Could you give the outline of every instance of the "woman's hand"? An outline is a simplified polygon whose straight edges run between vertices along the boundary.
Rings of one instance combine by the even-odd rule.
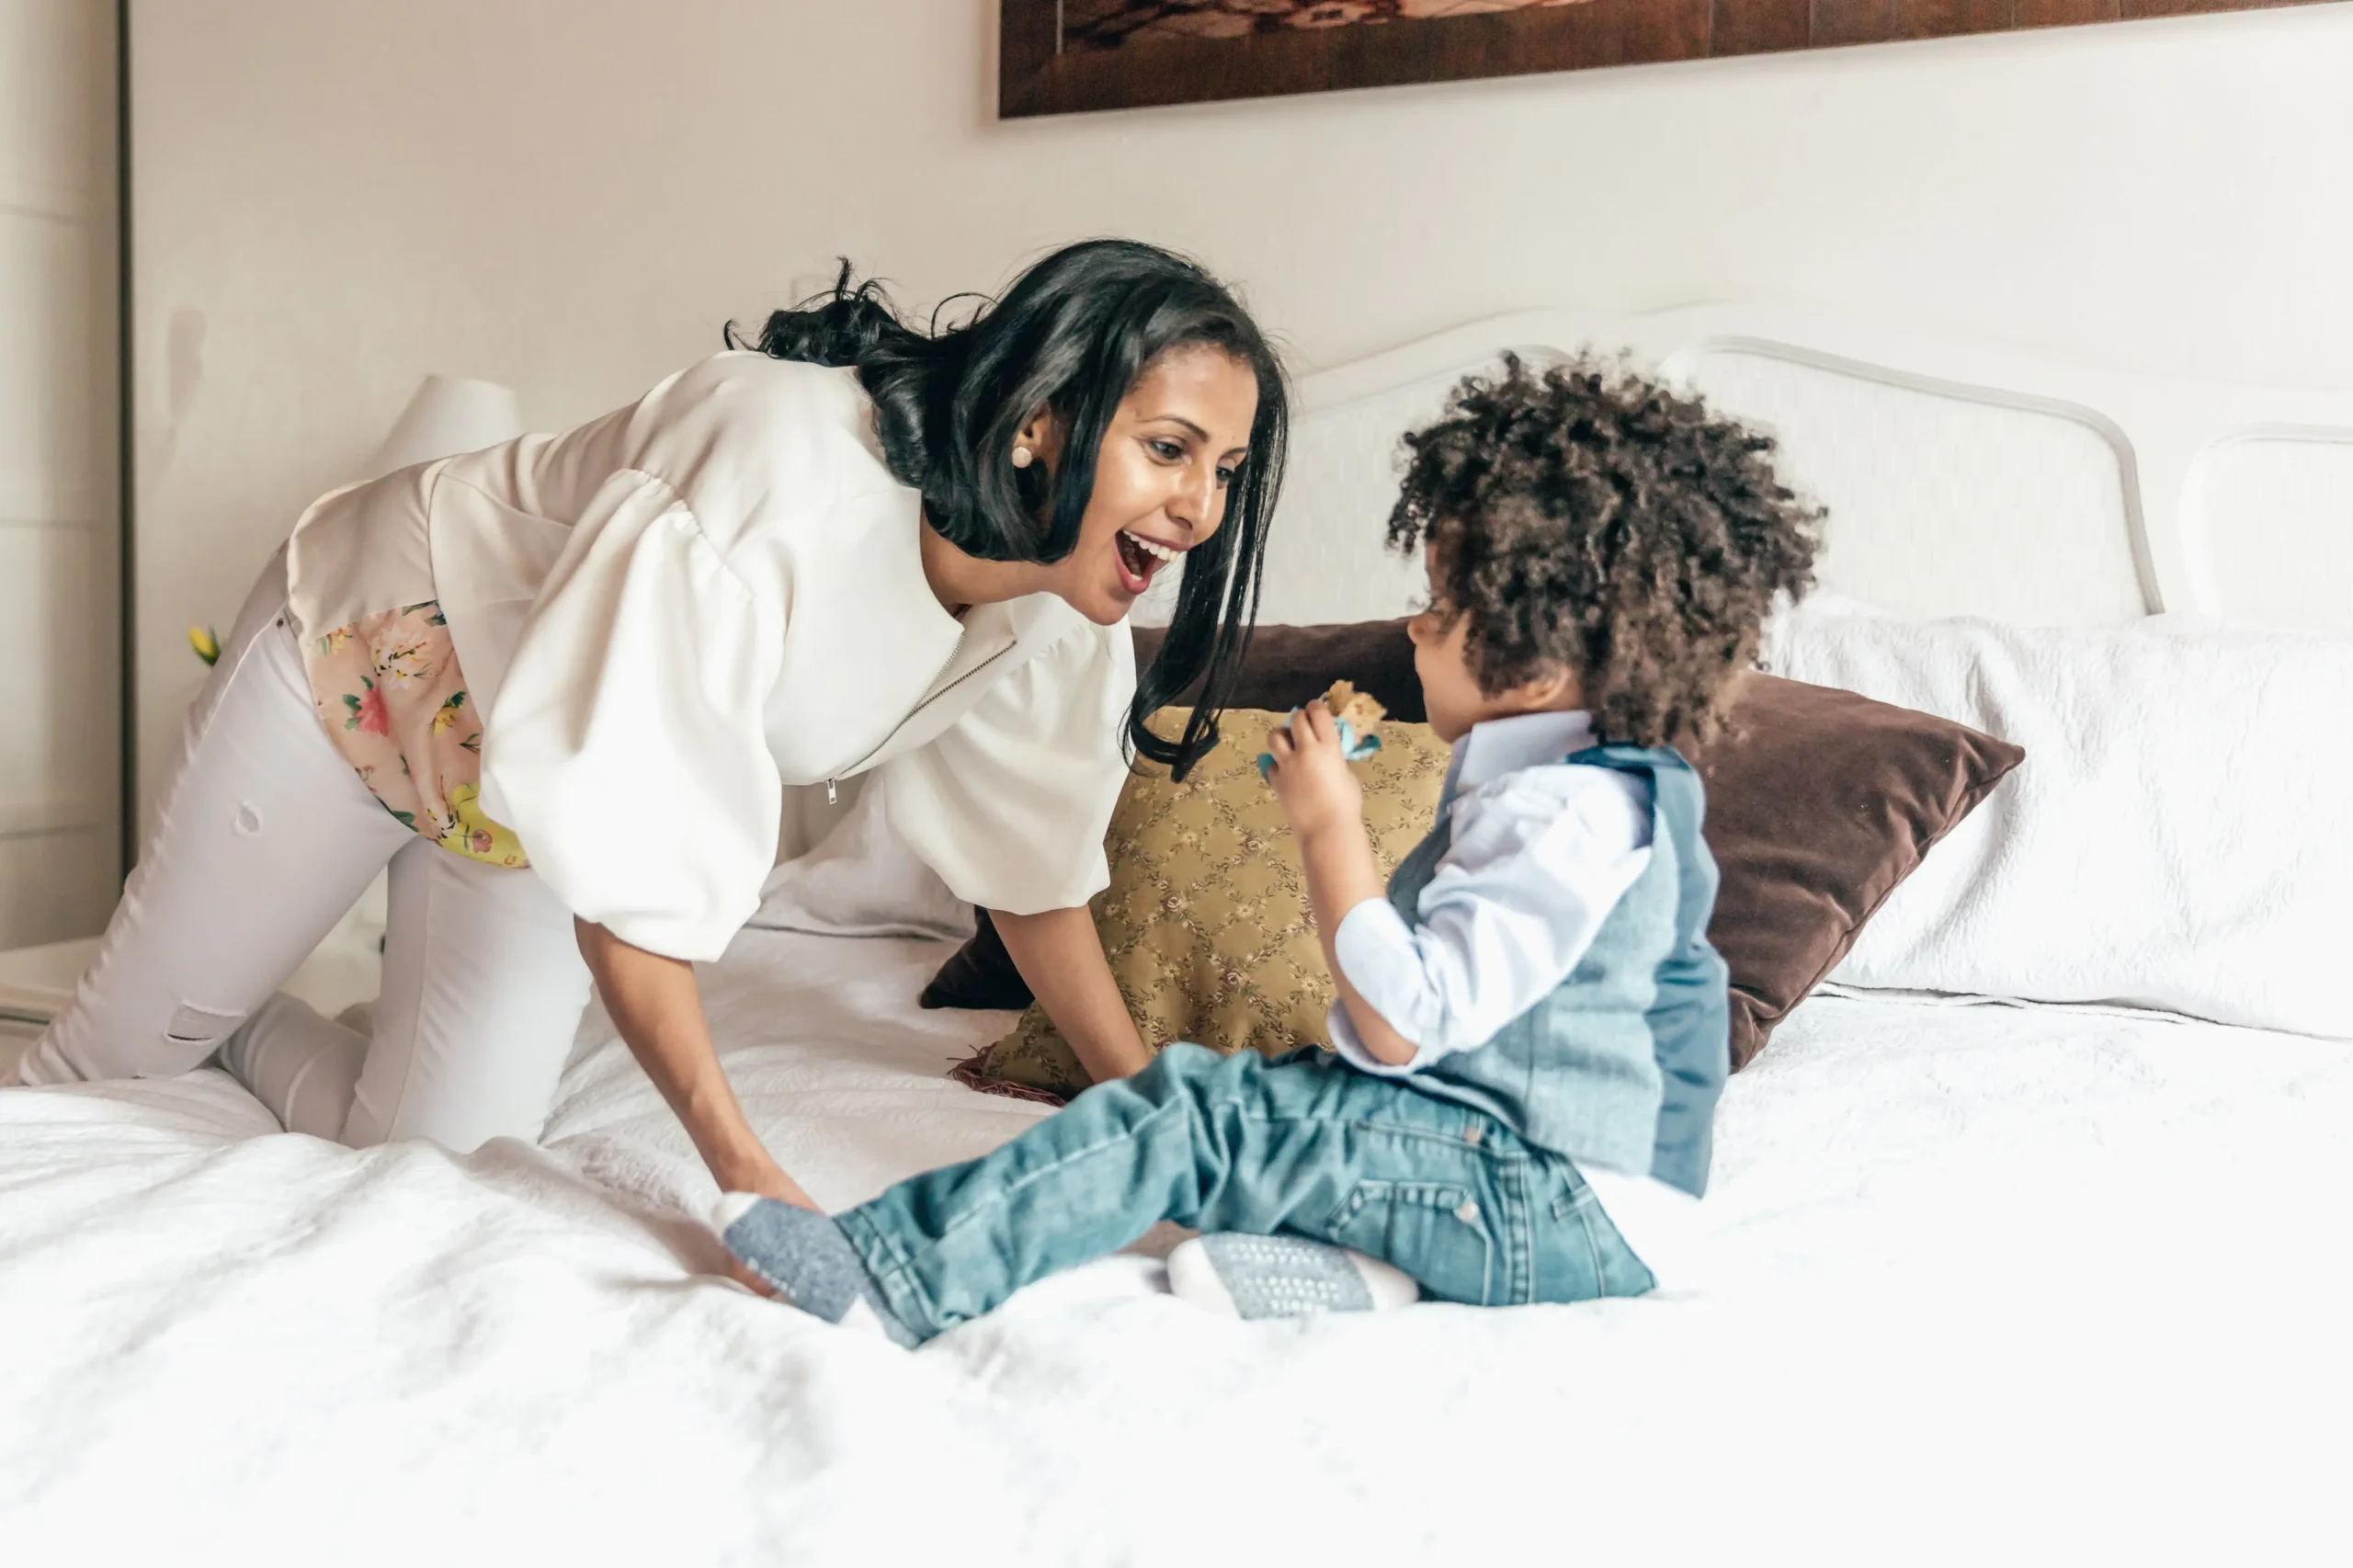
[[[575,920],[577,939],[605,1005],[624,1041],[680,1120],[722,1190],[752,1192],[814,1210],[818,1206],[772,1159],[745,1118],[717,1059],[691,963],[635,948],[599,925]]]
[[[1270,733],[1267,746],[1275,762],[1268,778],[1302,846],[1349,824],[1362,829],[1362,789],[1342,750],[1337,725],[1323,699],[1317,699],[1292,714],[1287,722]]]
[[[813,1210],[819,1207],[771,1158],[746,1119],[718,1062],[691,964],[635,948],[599,925],[575,919],[576,938],[608,1013],[632,1053],[678,1117],[722,1190],[749,1192]],[[757,1294],[773,1297],[776,1291],[732,1256],[727,1263],[731,1277]]]
[[[1095,1083],[1132,1075],[1152,1060],[1108,968],[1089,909],[1083,906],[1022,916],[992,910],[991,917],[1019,972]]]

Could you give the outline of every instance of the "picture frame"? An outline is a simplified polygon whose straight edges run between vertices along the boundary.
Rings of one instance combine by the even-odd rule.
[[[1001,0],[999,116],[1007,119],[1710,58],[2312,4],[2321,0]]]

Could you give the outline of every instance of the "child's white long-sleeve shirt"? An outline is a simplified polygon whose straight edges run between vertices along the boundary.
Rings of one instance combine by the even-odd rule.
[[[1339,966],[1356,990],[1418,1053],[1401,1067],[1381,1063],[1363,1049],[1341,1007],[1333,1012],[1334,1042],[1353,1064],[1369,1073],[1393,1076],[1418,1071],[1452,1053],[1478,1047],[1561,984],[1578,964],[1610,911],[1649,864],[1652,813],[1649,785],[1643,777],[1603,767],[1566,766],[1562,758],[1596,744],[1588,714],[1572,711],[1530,714],[1481,723],[1458,742],[1440,810],[1450,817],[1451,842],[1418,900],[1419,926],[1410,926],[1385,898],[1367,899],[1347,914],[1334,937]]]

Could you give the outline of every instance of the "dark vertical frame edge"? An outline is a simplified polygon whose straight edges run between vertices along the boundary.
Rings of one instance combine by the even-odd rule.
[[[136,605],[136,494],[132,237],[131,0],[115,0],[115,123],[117,278],[117,536],[119,696],[118,785],[119,870],[127,879],[138,850],[138,737]]]

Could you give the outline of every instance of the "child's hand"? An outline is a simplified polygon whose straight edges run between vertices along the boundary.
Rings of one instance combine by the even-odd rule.
[[[1342,751],[1337,726],[1326,704],[1320,698],[1299,710],[1268,735],[1267,748],[1274,763],[1268,776],[1296,835],[1304,841],[1329,832],[1336,824],[1362,822],[1362,788]]]

